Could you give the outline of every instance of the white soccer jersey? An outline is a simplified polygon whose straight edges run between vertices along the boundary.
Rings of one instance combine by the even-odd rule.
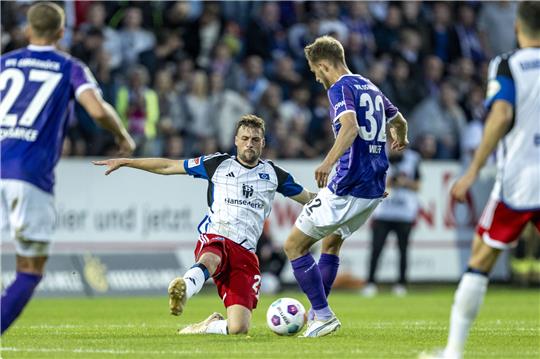
[[[203,178],[209,181],[208,194],[208,213],[199,225],[198,230],[200,234],[209,233],[223,236],[239,244],[248,250],[255,252],[258,240],[262,233],[264,221],[271,212],[272,203],[276,191],[288,197],[302,193],[303,187],[297,184],[289,173],[268,160],[262,160],[253,168],[245,167],[233,155],[217,153],[213,155],[184,160],[184,167],[187,173],[197,178]]]
[[[514,109],[514,118],[512,127],[499,143],[497,150],[497,161],[498,173],[492,196],[502,201],[511,208],[519,210],[540,209],[540,48],[524,48],[497,57],[491,61],[489,69],[489,80],[486,104],[489,108],[495,100],[505,100],[512,104]]]

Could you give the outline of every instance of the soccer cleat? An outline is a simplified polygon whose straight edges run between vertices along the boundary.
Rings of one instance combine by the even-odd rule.
[[[338,330],[341,326],[340,322],[335,315],[331,317],[331,318],[325,321],[321,321],[316,319],[310,322],[304,332],[300,337],[320,337],[325,336],[334,332]]]
[[[206,333],[206,331],[210,323],[220,320],[224,320],[224,318],[220,313],[214,312],[215,313],[211,314],[208,318],[203,321],[202,322],[190,325],[180,330],[178,330],[178,334],[184,335],[185,334],[202,334]]]
[[[376,284],[372,283],[367,283],[369,284],[365,285],[361,291],[361,295],[368,298],[371,298],[377,295],[378,293],[378,289]]]
[[[169,299],[169,306],[171,314],[177,316],[181,315],[184,309],[186,302],[187,298],[186,293],[186,284],[183,278],[179,277],[172,280],[169,285],[168,289]]]

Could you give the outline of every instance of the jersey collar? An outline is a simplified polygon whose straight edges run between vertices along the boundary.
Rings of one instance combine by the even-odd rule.
[[[233,156],[234,160],[242,166],[247,169],[251,169],[256,168],[260,164],[263,162],[259,159],[258,163],[254,166],[251,167],[243,164],[243,163],[240,162],[236,156]]]
[[[27,48],[28,50],[41,52],[46,51],[51,51],[55,50],[55,46],[51,45],[35,45],[31,44],[27,46]]]
[[[347,73],[342,75],[341,75],[337,81],[333,84],[331,85],[329,89],[333,87],[336,84],[342,79],[345,77],[349,76],[358,77],[362,77],[361,75],[352,73]]]

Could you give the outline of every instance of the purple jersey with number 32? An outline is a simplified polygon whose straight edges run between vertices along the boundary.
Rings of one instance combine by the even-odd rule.
[[[386,134],[386,124],[397,116],[398,110],[384,95],[376,86],[367,79],[359,75],[349,74],[343,76],[327,90],[330,103],[330,116],[334,133],[336,137],[341,128],[340,117],[347,113],[354,113],[359,127],[359,133],[352,145],[338,160],[335,174],[327,187],[338,196],[349,195],[361,198],[378,198],[384,196],[386,173],[388,166],[388,160],[385,152]]]
[[[60,157],[67,124],[72,109],[71,102],[84,90],[90,88],[98,88],[95,80],[86,66],[76,59],[49,46],[31,46],[2,55],[0,78],[0,126],[1,178],[22,180],[30,183],[49,193],[53,193],[54,179],[54,169]]]

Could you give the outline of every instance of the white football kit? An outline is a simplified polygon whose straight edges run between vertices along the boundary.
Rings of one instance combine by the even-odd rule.
[[[497,150],[497,177],[489,201],[486,205],[478,223],[477,232],[486,244],[494,248],[503,249],[516,245],[520,234],[527,223],[532,222],[540,231],[540,48],[525,48],[496,57],[490,64],[488,90],[486,103],[489,108],[497,99],[512,104],[514,115],[512,126],[500,141]]]
[[[497,150],[497,166],[498,170],[496,182],[492,192],[491,198],[504,202],[508,207],[517,210],[529,210],[540,209],[540,48],[524,48],[497,57],[490,62],[487,101],[488,107],[496,100],[505,100],[512,104],[514,109],[514,120],[513,125],[506,135],[500,141]]]
[[[50,249],[50,244],[54,231],[56,220],[56,213],[53,195],[42,190],[32,184],[23,181],[7,179],[3,179],[0,183],[0,223],[2,239],[10,238],[15,240],[14,242],[17,254],[25,257],[48,256]]]
[[[198,226],[199,234],[218,234],[239,244],[249,251],[255,252],[258,240],[262,233],[265,219],[269,216],[276,191],[288,197],[300,194],[303,190],[302,186],[296,183],[289,173],[268,160],[262,160],[253,168],[245,167],[233,155],[217,153],[213,155],[184,160],[184,167],[189,175],[208,180],[209,184],[207,197],[208,203],[208,213]]]

